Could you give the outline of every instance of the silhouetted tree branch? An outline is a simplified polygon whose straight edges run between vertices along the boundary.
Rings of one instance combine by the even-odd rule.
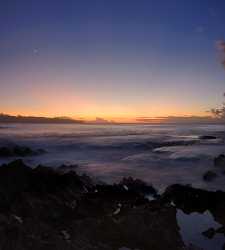
[[[211,109],[210,111],[213,116],[217,118],[224,119],[225,119],[225,101],[222,105],[222,107]],[[224,96],[225,98],[225,94],[224,92]]]

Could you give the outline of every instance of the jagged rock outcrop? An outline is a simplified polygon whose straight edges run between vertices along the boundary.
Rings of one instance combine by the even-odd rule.
[[[225,212],[224,214],[225,208],[225,192],[219,191],[208,191],[191,187],[192,186],[187,186],[176,184],[167,188],[161,198],[161,202],[169,203],[173,202],[173,204],[187,214],[194,212],[203,213],[206,211],[210,212],[214,218],[214,220],[218,222],[221,226],[218,230],[210,229],[202,233],[210,238],[214,236],[217,233],[223,233],[225,236]]]
[[[60,171],[58,172],[50,168],[40,166],[34,169],[28,168],[20,159],[7,165],[0,166],[0,249],[9,250],[25,250],[29,249],[36,250],[49,250],[76,249],[91,250],[95,249],[100,250],[117,250],[123,247],[131,249],[150,250],[148,249],[161,250],[179,250],[184,249],[184,244],[179,233],[179,229],[176,219],[176,208],[158,200],[150,201],[143,195],[148,191],[152,191],[156,192],[153,187],[149,187],[141,181],[131,179],[127,180],[123,180],[120,184],[110,185],[96,185],[89,177],[77,175],[74,171],[64,173]]]

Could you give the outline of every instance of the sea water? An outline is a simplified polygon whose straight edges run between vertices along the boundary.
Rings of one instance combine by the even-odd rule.
[[[10,146],[15,145],[28,146],[34,149],[40,148],[46,150],[46,154],[24,158],[25,162],[33,167],[40,164],[56,168],[62,164],[78,164],[77,171],[86,173],[97,179],[110,183],[119,181],[123,177],[130,176],[141,179],[156,186],[158,189],[162,190],[167,186],[174,183],[191,184],[194,186],[213,190],[218,189],[225,189],[225,175],[219,172],[216,180],[212,182],[205,182],[202,177],[205,172],[209,170],[219,171],[213,164],[213,159],[220,154],[225,152],[225,125],[178,125],[174,124],[170,125],[91,125],[69,124],[4,124],[0,126],[0,146]],[[199,139],[205,135],[211,135],[217,138],[209,140]],[[1,158],[0,163],[8,162],[16,158]]]

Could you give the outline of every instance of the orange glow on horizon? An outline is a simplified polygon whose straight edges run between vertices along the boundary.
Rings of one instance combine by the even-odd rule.
[[[137,118],[145,118],[149,119],[149,122],[158,122],[162,121],[164,117],[181,117],[186,118],[194,116],[199,117],[206,117],[208,113],[204,112],[192,113],[185,114],[178,112],[170,112],[166,113],[164,112],[160,112],[152,114],[135,113],[129,112],[124,113],[106,112],[100,112],[95,111],[91,112],[91,110],[88,112],[77,112],[76,114],[73,112],[65,112],[62,108],[58,108],[56,112],[51,107],[47,107],[43,110],[25,110],[27,111],[17,110],[12,111],[10,110],[4,110],[4,114],[16,116],[20,115],[23,116],[50,117],[48,118],[61,117],[66,117],[74,119],[82,120],[86,122],[93,121],[97,119],[103,119],[107,121],[115,122],[120,123],[130,123],[134,122],[141,123],[145,123],[143,122],[137,121]]]
[[[73,88],[64,88],[60,85],[52,85],[47,83],[39,89],[38,84],[30,86],[27,90],[29,93],[28,97],[31,99],[26,100],[26,98],[21,99],[23,104],[19,106],[15,104],[10,103],[10,106],[1,106],[2,110],[0,112],[11,115],[33,116],[46,117],[69,117],[75,119],[81,119],[85,121],[92,121],[96,119],[96,117],[109,121],[125,123],[130,122],[138,122],[136,118],[143,117],[147,117],[154,121],[158,121],[159,117],[177,116],[181,117],[194,116],[198,116],[203,117],[207,115],[204,107],[197,107],[193,104],[192,106],[186,105],[182,105],[178,102],[165,103],[160,99],[153,101],[143,100],[140,102],[134,101],[132,102],[124,101],[124,99],[100,99],[92,97],[89,93],[80,93],[79,91],[75,92]],[[30,101],[34,102],[31,106]]]
[[[160,89],[152,91],[147,90],[143,87],[138,87],[135,79],[127,78],[120,72],[117,74],[111,74],[106,72],[96,73],[94,79],[91,74],[87,72],[82,72],[83,78],[79,76],[78,72],[74,72],[70,74],[67,72],[51,72],[47,69],[41,74],[37,72],[35,68],[33,71],[18,72],[15,76],[12,76],[11,82],[19,82],[21,86],[17,88],[8,88],[1,100],[2,103],[0,112],[13,115],[52,117],[70,117],[74,119],[82,119],[86,121],[94,121],[96,117],[110,121],[121,122],[137,122],[137,118],[142,117],[149,117],[155,120],[159,117],[177,116],[181,117],[190,116],[199,116],[203,117],[208,115],[205,111],[213,107],[213,104],[207,102],[208,98],[201,99],[195,93],[187,98],[181,97],[172,87],[170,90]],[[159,87],[162,81],[156,80]],[[141,74],[139,81],[144,81]],[[170,84],[171,80],[166,79]],[[99,81],[95,80],[99,78]]]

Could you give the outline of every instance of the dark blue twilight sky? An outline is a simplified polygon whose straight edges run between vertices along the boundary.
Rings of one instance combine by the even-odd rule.
[[[54,115],[65,115],[88,118],[98,116],[106,118],[125,119],[132,119],[138,116],[197,115],[205,115],[205,111],[212,107],[219,105],[222,101],[222,94],[225,89],[225,72],[220,63],[222,54],[216,49],[216,42],[225,38],[225,0],[138,0],[114,0],[52,1],[48,0],[30,1],[21,0],[13,1],[0,2],[0,112],[15,114],[56,116]]]

